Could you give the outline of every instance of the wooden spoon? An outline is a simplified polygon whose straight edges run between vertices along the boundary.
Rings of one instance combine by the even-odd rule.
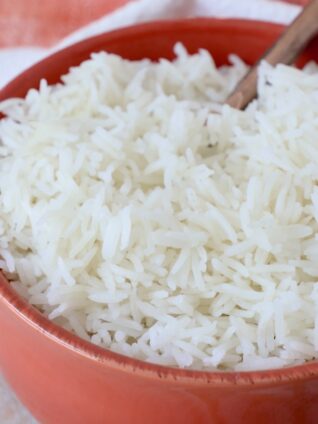
[[[318,0],[312,0],[304,9],[300,15],[291,23],[276,42],[260,59],[251,69],[247,74],[238,84],[234,90],[224,103],[238,109],[244,109],[257,95],[257,76],[259,64],[261,60],[266,60],[271,66],[280,63],[288,65],[292,64],[299,54],[307,44],[318,32]]]

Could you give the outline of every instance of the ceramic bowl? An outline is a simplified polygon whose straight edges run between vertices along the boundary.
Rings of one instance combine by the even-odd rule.
[[[43,424],[212,424],[313,423],[318,421],[318,362],[314,361],[300,366],[274,370],[254,372],[206,372],[177,369],[146,363],[94,346],[50,322],[16,293],[0,272],[0,366],[6,378],[21,400],[38,420]],[[218,65],[225,63],[229,53],[235,53],[249,63],[254,63],[282,31],[283,27],[267,23],[235,20],[196,19],[173,22],[158,22],[140,25],[110,32],[84,41],[52,55],[23,73],[0,92],[0,100],[25,95],[29,88],[38,86],[41,78],[46,78],[49,83],[56,83],[61,75],[73,66],[88,58],[91,52],[106,50],[130,59],[173,57],[172,48],[177,41],[183,42],[190,52],[196,52],[198,48],[205,48],[212,53]],[[300,60],[299,65],[313,58],[318,59],[318,42],[310,45]]]

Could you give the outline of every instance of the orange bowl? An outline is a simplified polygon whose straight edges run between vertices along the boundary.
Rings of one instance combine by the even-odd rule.
[[[207,372],[177,369],[147,363],[103,349],[85,341],[52,323],[19,296],[0,272],[0,363],[3,373],[21,400],[42,424],[97,424],[101,423],[118,424],[154,424],[267,423],[313,423],[318,421],[318,362],[314,361],[301,365],[277,370],[245,372]],[[104,34],[84,41],[52,55],[23,73],[0,92],[0,101],[10,97],[24,96],[29,88],[38,86],[41,78],[46,78],[50,84],[57,82],[61,74],[66,73],[70,66],[77,65],[95,51],[106,50],[130,59],[173,57],[172,48],[177,41],[182,41],[191,53],[204,47],[212,53],[218,65],[226,62],[228,54],[234,52],[249,63],[254,63],[264,51],[282,32],[284,27],[266,23],[236,20],[196,19],[173,22],[159,22],[131,27]],[[318,43],[313,42],[299,60],[300,65],[313,58],[318,58]]]

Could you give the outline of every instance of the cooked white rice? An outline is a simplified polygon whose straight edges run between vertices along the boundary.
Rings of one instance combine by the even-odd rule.
[[[232,65],[217,69],[206,50],[190,56],[181,45],[176,45],[176,61],[130,62],[112,54],[98,53],[63,77],[64,85],[49,86],[42,80],[39,90],[31,89],[25,99],[10,99],[0,104],[0,110],[8,116],[0,122],[0,265],[9,276],[15,289],[52,320],[95,344],[147,361],[167,365],[200,369],[228,369],[241,370],[274,368],[298,363],[318,357],[318,76],[317,66],[310,64],[303,72],[283,65],[273,69],[264,63],[260,68],[259,98],[243,112],[219,105],[246,71],[246,67],[238,57],[230,57]]]

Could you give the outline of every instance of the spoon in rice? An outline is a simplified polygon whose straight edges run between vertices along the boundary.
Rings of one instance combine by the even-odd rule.
[[[242,110],[257,96],[257,79],[258,67],[261,61],[264,60],[273,66],[280,64],[291,65],[308,43],[318,32],[318,0],[312,0],[303,10],[301,14],[290,24],[280,37],[274,44],[259,60],[250,70],[244,78],[239,82],[234,90],[224,102],[234,108]]]

